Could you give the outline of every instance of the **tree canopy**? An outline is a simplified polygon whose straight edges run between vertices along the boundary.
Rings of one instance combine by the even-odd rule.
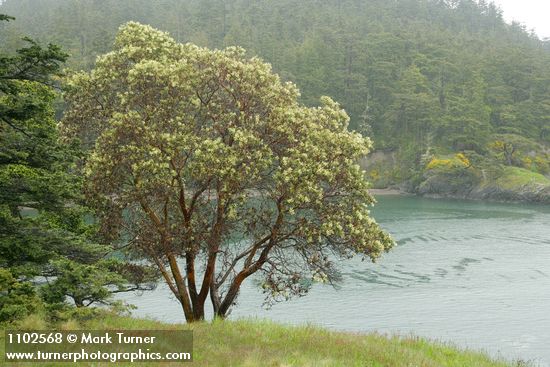
[[[66,111],[62,124],[67,137],[78,136],[89,142],[91,153],[85,164],[86,191],[100,214],[105,235],[113,239],[130,236],[136,250],[157,265],[169,287],[180,302],[188,322],[204,318],[204,304],[209,295],[216,315],[225,317],[236,300],[241,283],[251,275],[258,274],[269,301],[306,293],[313,281],[334,281],[339,279],[333,256],[348,258],[357,254],[375,260],[394,243],[369,215],[368,207],[374,202],[357,160],[371,149],[371,140],[348,130],[348,115],[329,97],[322,97],[320,107],[306,107],[298,102],[299,91],[292,83],[281,81],[268,64],[257,58],[246,59],[244,49],[232,47],[222,50],[211,50],[190,44],[180,44],[165,33],[131,21],[119,29],[112,52],[100,57],[92,71],[76,73],[67,80]]]

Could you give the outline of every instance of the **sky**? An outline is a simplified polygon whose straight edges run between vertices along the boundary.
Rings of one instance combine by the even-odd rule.
[[[541,38],[550,37],[550,0],[494,0],[492,1],[503,10],[503,15],[506,21],[510,22],[514,20],[519,22],[527,26],[527,29],[534,29],[536,34]]]

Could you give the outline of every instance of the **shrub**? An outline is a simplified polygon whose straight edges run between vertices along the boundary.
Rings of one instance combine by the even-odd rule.
[[[43,308],[43,304],[39,297],[36,294],[34,288],[30,282],[23,282],[17,281],[9,270],[5,269],[0,269],[0,322],[12,322],[23,318],[33,313],[37,312]]]

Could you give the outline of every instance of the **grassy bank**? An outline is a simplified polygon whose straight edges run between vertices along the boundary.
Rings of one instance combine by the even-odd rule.
[[[387,337],[375,334],[364,335],[334,332],[311,326],[289,327],[265,321],[251,320],[202,323],[191,325],[171,325],[153,321],[110,315],[106,315],[87,321],[78,322],[71,320],[55,326],[61,329],[157,329],[194,329],[194,362],[181,364],[187,366],[344,366],[432,367],[449,366],[501,367],[514,365],[492,360],[487,356],[480,353],[459,350],[451,346],[431,342],[418,338]],[[20,323],[19,328],[46,329],[50,326],[35,316]],[[25,364],[20,363],[16,366],[55,366],[55,363],[43,364],[33,363]],[[3,356],[4,342],[4,332],[0,337],[0,349]],[[116,364],[96,363],[92,366],[112,366]],[[7,366],[2,356],[2,366]],[[82,363],[78,366],[87,366],[91,365]],[[146,365],[135,363],[130,366]]]
[[[495,184],[499,187],[510,190],[519,190],[527,186],[533,185],[550,186],[550,179],[541,174],[537,173],[524,169],[516,167],[506,167],[503,171],[503,175],[496,180]]]

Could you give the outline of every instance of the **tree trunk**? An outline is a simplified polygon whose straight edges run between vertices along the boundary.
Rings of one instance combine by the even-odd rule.
[[[235,301],[237,297],[242,283],[248,276],[252,275],[255,271],[246,270],[238,274],[229,288],[224,298],[223,302],[219,306],[217,315],[221,318],[225,318],[230,308]]]
[[[213,281],[210,286],[210,296],[213,308],[214,315],[217,317],[220,316],[219,313],[221,302],[219,295],[218,290],[214,281]]]
[[[194,315],[194,311],[189,298],[188,292],[175,257],[172,253],[168,257],[169,262],[173,277],[176,284],[179,300],[182,305],[185,317],[187,322],[191,322],[195,321]]]
[[[195,303],[193,306],[193,314],[194,318],[192,322],[195,321],[202,321],[205,319],[204,312],[204,308],[205,302],[203,301],[204,302]]]

